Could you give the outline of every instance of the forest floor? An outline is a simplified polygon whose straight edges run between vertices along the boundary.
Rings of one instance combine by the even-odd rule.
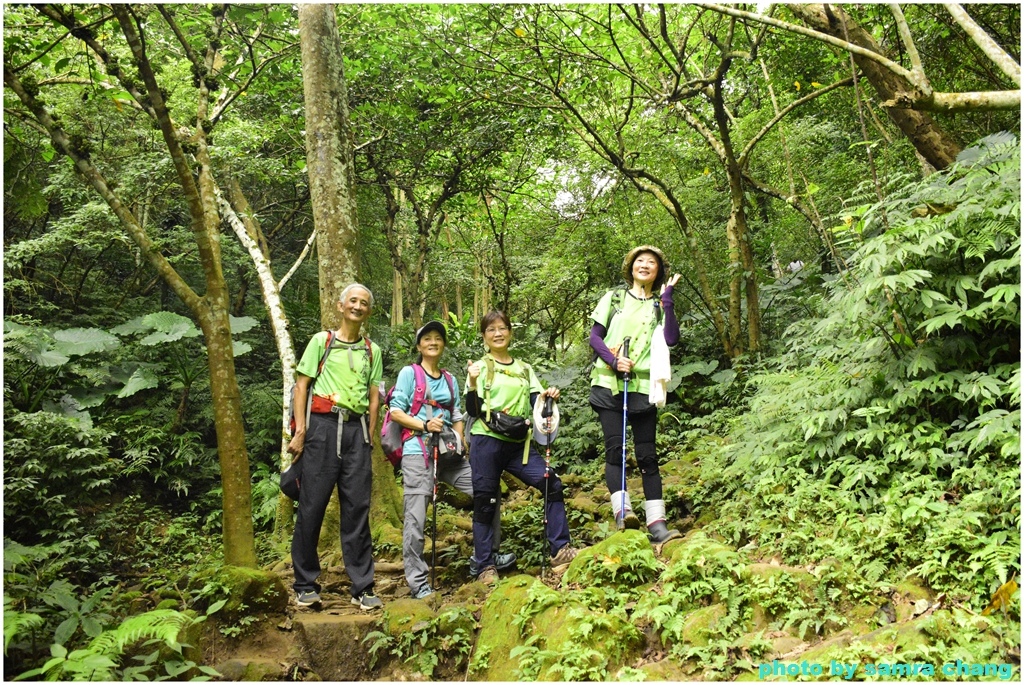
[[[384,603],[384,611],[365,612],[351,603],[350,586],[338,551],[322,556],[321,605],[298,608],[291,595],[292,571],[287,559],[273,567],[289,595],[285,612],[248,616],[232,626],[209,621],[203,645],[203,661],[231,681],[285,680],[388,681],[533,680],[756,680],[759,664],[808,661],[827,665],[835,659],[871,662],[963,648],[1003,661],[1019,661],[1019,650],[974,614],[911,580],[888,586],[856,599],[847,596],[846,579],[853,570],[825,562],[794,567],[749,545],[739,551],[702,533],[702,521],[689,516],[672,522],[685,538],[651,547],[644,534],[613,534],[602,479],[566,475],[566,507],[574,511],[573,543],[582,549],[580,560],[559,574],[546,572],[543,588],[537,581],[539,568],[522,565],[505,573],[493,589],[468,576],[470,511],[464,505],[441,507],[439,557],[436,594],[423,601],[411,600],[399,553],[385,545],[375,564],[375,591]],[[530,543],[532,532],[524,522],[540,506],[537,494],[513,487],[503,502],[503,551]],[[604,656],[601,667],[567,676],[551,664],[596,651]],[[652,570],[646,580],[635,582],[600,575],[621,558]],[[665,464],[666,492],[685,486],[696,459]],[[710,584],[717,587],[698,601],[673,604],[673,593]],[[633,635],[630,647],[615,654],[616,630]],[[571,633],[573,621],[588,625],[585,640]],[[833,591],[843,595],[823,604],[818,599]],[[581,599],[591,587],[603,600]],[[785,620],[801,610],[810,620]],[[629,483],[630,491],[642,490],[639,477]],[[733,616],[733,605],[744,607],[737,616]],[[531,641],[547,646],[539,653]]]

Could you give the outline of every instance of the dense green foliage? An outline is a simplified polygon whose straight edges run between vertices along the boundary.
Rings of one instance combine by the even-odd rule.
[[[749,410],[734,426],[734,442],[705,467],[714,488],[705,496],[721,513],[712,526],[737,542],[752,540],[797,561],[830,557],[855,561],[870,579],[911,573],[941,591],[959,592],[980,610],[1000,585],[1020,572],[1020,147],[1013,138],[1000,134],[963,153],[957,170],[907,186],[899,199],[871,207],[851,229],[862,236],[874,234],[848,260],[849,268],[812,305],[819,313],[792,326],[787,350],[750,378]],[[823,526],[842,534],[821,536]]]
[[[346,5],[338,8],[356,153],[362,279],[377,296],[368,332],[383,348],[386,383],[412,358],[415,323],[435,316],[449,323],[445,364],[463,382],[467,362],[484,354],[477,320],[487,307],[504,307],[513,319],[513,354],[531,362],[544,383],[560,386],[562,423],[552,456],[559,472],[602,489],[603,439],[589,401],[589,314],[604,290],[621,281],[621,257],[636,243],[659,244],[682,279],[674,294],[682,332],[657,443],[666,472],[683,472],[682,485],[665,492],[670,518],[695,520],[705,533],[701,556],[675,559],[656,596],[642,591],[661,572],[644,547],[611,549],[571,600],[538,590],[516,621],[519,630],[550,606],[584,607],[651,626],[675,658],[708,663],[710,676],[734,677],[767,652],[767,644],[730,645],[757,605],[778,626],[811,636],[843,622],[847,604],[911,578],[977,613],[1020,569],[1020,154],[1018,111],[938,113],[935,120],[966,148],[953,168],[929,176],[865,82],[802,103],[765,134],[743,163],[743,207],[753,264],[745,271],[729,245],[730,170],[712,141],[726,132],[740,149],[776,115],[814,89],[850,78],[848,55],[793,34],[765,32],[688,5],[655,6]],[[4,92],[4,577],[5,677],[120,679],[206,677],[180,639],[220,587],[189,591],[189,579],[220,564],[221,490],[210,377],[200,328],[123,224],[58,150],[28,107],[8,86]],[[209,136],[213,172],[245,191],[277,280],[300,258],[312,232],[295,9],[284,5],[172,7],[179,37],[156,6],[132,5],[175,120],[197,126],[194,91],[201,86],[234,98]],[[131,52],[106,6],[75,5],[64,15],[90,27],[72,32],[32,5],[5,7],[5,67],[34,94],[156,239],[154,246],[194,288],[205,279],[162,135],[84,39],[99,40],[130,85],[138,79]],[[282,369],[252,261],[225,225],[218,246],[232,300],[230,321],[252,483],[252,506],[260,563],[277,562],[288,550],[272,533],[279,511]],[[1008,84],[939,5],[904,8],[936,89],[1005,89]],[[367,647],[431,674],[469,665],[475,619],[455,611],[400,637],[376,632]],[[632,679],[639,671],[608,672],[608,659],[590,649],[551,648],[525,635],[517,655],[519,678]],[[297,267],[281,294],[296,348],[321,327],[315,250]],[[751,314],[731,288],[741,278],[757,283],[761,326],[758,353],[730,357],[711,314],[733,302],[744,326]],[[506,510],[503,545],[527,568],[540,565],[541,497],[530,495]],[[785,579],[736,575],[732,569],[756,562],[715,539],[764,558],[827,569],[813,598]],[[1019,5],[971,5],[972,16],[1019,61]],[[978,626],[964,614],[933,628],[950,654],[982,659]],[[716,635],[705,645],[683,645],[684,613],[725,604]],[[903,46],[888,7],[848,8],[884,45]],[[569,505],[570,526],[581,545],[601,543],[613,526]],[[722,66],[723,91],[679,95],[681,72]],[[206,44],[219,22],[227,26],[212,73],[194,69],[184,46]],[[678,200],[682,221],[637,179],[655,179]],[[666,66],[667,44],[682,46],[688,66],[677,74]],[[1010,648],[1020,600],[1011,598],[1015,616],[992,623]],[[461,571],[467,564],[451,548],[444,562]],[[220,634],[235,638],[248,624],[237,620]],[[376,552],[397,559],[398,548],[382,541]]]

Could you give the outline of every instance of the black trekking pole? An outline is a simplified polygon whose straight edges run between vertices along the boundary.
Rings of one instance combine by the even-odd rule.
[[[622,417],[622,455],[621,496],[620,517],[617,523],[617,529],[621,530],[625,528],[626,508],[626,455],[627,441],[626,437],[628,406],[628,386],[630,379],[630,374],[627,370],[623,376],[624,381],[623,394]],[[622,358],[628,359],[628,349],[630,338],[626,337],[623,341],[621,347],[621,354]]]
[[[433,483],[432,506],[432,549],[431,572],[431,589],[436,590],[436,552],[437,530],[437,504],[438,482],[437,476],[439,451],[440,433],[434,433],[432,437],[433,453]]]
[[[551,445],[552,439],[547,439],[545,447],[544,496],[543,503],[543,531],[541,560],[542,558],[540,578],[544,580],[547,558],[548,554],[545,546],[548,540],[548,514],[547,510],[549,490]],[[553,399],[549,394],[545,399],[541,415],[545,423],[544,430],[550,435],[551,427],[553,411]]]

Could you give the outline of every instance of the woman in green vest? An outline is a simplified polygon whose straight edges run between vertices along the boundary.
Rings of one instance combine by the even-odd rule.
[[[590,404],[598,415],[605,439],[606,461],[605,474],[617,527],[639,528],[640,522],[633,512],[628,493],[623,490],[623,408],[624,374],[629,374],[627,418],[633,430],[635,457],[642,476],[647,527],[653,543],[662,543],[681,534],[677,531],[668,529],[656,446],[657,410],[649,401],[652,339],[659,324],[663,324],[665,345],[672,346],[678,342],[679,330],[672,297],[673,289],[679,278],[678,273],[667,280],[668,265],[662,252],[654,246],[644,245],[630,250],[623,262],[623,274],[628,287],[611,289],[603,295],[591,316],[593,323],[589,341],[597,356],[591,376]],[[623,342],[628,338],[628,347],[623,351]]]
[[[545,460],[530,443],[528,419],[539,396],[557,399],[560,393],[556,387],[542,388],[530,365],[512,357],[509,351],[512,335],[510,320],[502,311],[490,311],[481,321],[480,327],[488,353],[481,360],[469,364],[466,405],[468,414],[476,419],[471,429],[470,456],[474,496],[473,532],[474,542],[473,562],[481,568],[480,580],[491,585],[498,579],[494,540],[493,519],[500,497],[500,475],[506,470],[528,485],[540,489],[544,487],[546,468]],[[564,569],[576,555],[577,550],[571,546],[564,501],[563,484],[553,471],[548,475],[547,520],[547,538],[552,570]]]

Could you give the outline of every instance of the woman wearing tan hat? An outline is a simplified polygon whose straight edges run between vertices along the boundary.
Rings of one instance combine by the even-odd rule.
[[[644,245],[632,249],[623,260],[623,274],[628,287],[611,289],[603,295],[591,316],[593,324],[589,341],[597,356],[591,376],[590,404],[598,415],[605,439],[606,459],[606,479],[618,528],[639,528],[639,520],[633,512],[629,496],[625,491],[623,470],[624,428],[627,419],[633,430],[635,457],[642,476],[647,527],[653,543],[662,543],[681,534],[667,527],[659,464],[655,446],[658,410],[649,401],[652,339],[663,332],[665,344],[672,346],[678,342],[679,330],[672,297],[673,289],[679,278],[678,273],[666,281],[668,265],[662,252],[654,246]],[[629,377],[628,387],[623,380],[627,373]],[[624,389],[628,405],[624,410]]]

